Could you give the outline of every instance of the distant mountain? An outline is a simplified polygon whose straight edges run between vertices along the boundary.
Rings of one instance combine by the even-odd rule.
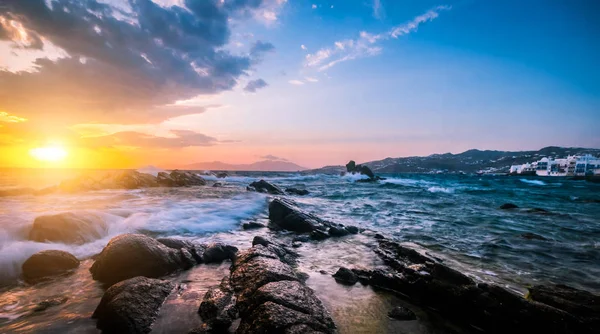
[[[260,161],[249,164],[230,164],[218,161],[212,162],[208,162],[196,163],[184,166],[180,169],[193,170],[212,170],[235,171],[285,171],[290,172],[307,170],[305,168],[289,161],[275,160],[263,160],[265,161]]]
[[[484,171],[492,173],[504,173],[509,171],[511,165],[522,164],[535,161],[545,157],[550,157],[561,158],[571,155],[591,154],[596,156],[600,156],[600,149],[551,147],[543,148],[537,151],[497,151],[472,149],[458,154],[444,153],[446,154],[435,154],[428,156],[420,157],[387,158],[382,160],[367,162],[361,164],[369,166],[375,173],[428,173],[439,172],[456,173],[460,172],[473,173],[480,171]],[[340,170],[345,170],[344,166],[328,166],[321,169],[311,170],[318,173],[331,171],[333,173],[339,173]]]

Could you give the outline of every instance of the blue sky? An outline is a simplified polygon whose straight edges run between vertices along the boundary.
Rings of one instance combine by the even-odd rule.
[[[134,141],[146,152],[139,156],[151,163],[165,164],[160,159],[179,160],[192,155],[194,161],[250,162],[270,153],[309,167],[341,163],[349,159],[364,161],[389,157],[463,151],[471,148],[512,150],[535,149],[550,145],[600,147],[600,3],[593,1],[494,1],[480,0],[448,1],[334,0],[326,1],[262,0],[259,6],[244,7],[244,15],[231,11],[228,27],[231,33],[222,48],[233,54],[249,54],[249,64],[240,59],[241,74],[233,70],[212,82],[229,82],[217,90],[196,86],[186,94],[165,96],[157,104],[202,107],[202,111],[194,113],[177,112],[165,119],[144,118],[128,121],[116,116],[106,119],[97,116],[62,125],[81,134],[84,128],[88,137],[95,130],[98,136],[114,136],[125,131],[168,138],[181,135],[175,131],[183,130],[202,135],[166,154],[149,142]],[[52,57],[54,45],[73,58],[75,50],[89,50],[68,45],[53,35],[44,49],[45,57]],[[0,58],[0,65],[9,70],[26,59],[24,50],[17,56]],[[166,9],[189,6],[194,1],[156,0]],[[33,119],[47,117],[19,112],[18,104],[8,113]],[[268,46],[255,55],[251,51],[258,41]],[[0,44],[0,55],[8,55],[9,46]],[[244,90],[248,83],[260,81],[254,90]],[[84,112],[72,106],[71,114]],[[132,136],[117,136],[121,141]],[[134,12],[144,8],[132,6]],[[92,60],[95,54],[84,55]]]

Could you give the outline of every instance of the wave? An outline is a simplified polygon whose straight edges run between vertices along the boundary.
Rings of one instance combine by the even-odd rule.
[[[548,185],[543,181],[539,180],[521,179],[520,180],[521,182],[534,185],[543,186]]]
[[[433,187],[429,187],[427,190],[432,193],[446,193],[451,194],[449,193],[454,193],[454,189],[450,188],[435,186],[431,186]]]

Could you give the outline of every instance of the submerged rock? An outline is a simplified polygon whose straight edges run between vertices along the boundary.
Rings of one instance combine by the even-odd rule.
[[[244,223],[242,226],[243,229],[246,230],[262,228],[266,227],[265,225],[257,222],[247,222],[249,223]]]
[[[523,239],[533,240],[547,241],[550,240],[538,234],[528,232],[520,235]]]
[[[338,270],[333,276],[336,280],[338,282],[348,285],[352,285],[356,284],[359,280],[358,276],[351,270],[347,268],[343,267],[342,267],[338,269]]]
[[[57,250],[46,250],[34,254],[22,264],[23,277],[27,283],[35,283],[46,278],[67,273],[78,267],[80,263],[78,259],[68,252]]]
[[[285,189],[286,193],[294,195],[304,196],[309,194],[309,191],[304,189],[291,188],[287,188]]]
[[[510,203],[506,203],[502,205],[499,208],[503,210],[511,209],[515,209],[519,207],[518,206],[514,204]]]
[[[68,300],[68,297],[59,297],[57,298],[47,299],[40,302],[33,308],[34,313],[35,312],[40,312],[44,311],[49,308],[63,304]]]
[[[154,278],[162,276],[181,269],[189,268],[189,264],[182,255],[181,250],[177,250],[166,246],[152,238],[141,234],[124,234],[111,239],[107,245],[98,256],[90,270],[94,279],[109,285],[113,284],[126,279],[138,276],[142,276]]]
[[[161,307],[164,301],[169,295],[175,286],[167,281],[142,277],[136,277],[118,283],[110,287],[104,294],[99,304],[91,317],[97,320],[97,328],[106,333],[149,333]]]
[[[218,178],[224,178],[228,177],[228,173],[224,172],[218,172],[220,173],[216,173],[215,176]]]
[[[271,183],[264,180],[259,180],[261,181],[256,181],[250,184],[249,186],[249,190],[251,190],[263,193],[267,193],[275,195],[284,195],[284,191],[280,188],[276,186]]]
[[[398,320],[405,321],[416,320],[416,316],[413,311],[409,309],[402,306],[398,306],[394,308],[388,313],[389,318],[390,317]]]
[[[84,212],[75,213],[71,212],[67,212],[53,215],[48,215],[37,217],[34,221],[33,226],[29,234],[29,240],[39,242],[58,242],[70,244],[82,244],[105,237],[108,228],[101,216],[95,214]]]

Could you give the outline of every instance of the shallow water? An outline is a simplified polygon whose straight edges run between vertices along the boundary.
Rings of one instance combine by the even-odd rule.
[[[283,187],[292,186],[309,190],[311,195],[293,198],[305,209],[331,221],[357,226],[390,235],[399,240],[416,243],[466,273],[483,281],[493,281],[523,293],[528,285],[544,283],[563,283],[600,293],[600,185],[566,179],[432,175],[387,175],[388,179],[378,183],[356,183],[357,176],[305,175],[285,173],[237,173],[219,181],[225,184],[222,188],[203,187],[102,191],[73,195],[21,196],[0,198],[0,287],[0,331],[28,331],[45,328],[47,322],[67,332],[95,332],[94,323],[89,319],[102,293],[87,271],[92,260],[86,260],[74,276],[59,279],[45,285],[29,286],[19,281],[20,267],[29,256],[43,249],[60,249],[68,251],[83,260],[99,252],[111,238],[121,233],[138,232],[156,236],[175,236],[203,241],[218,240],[244,248],[250,247],[253,235],[269,233],[266,229],[255,231],[241,231],[242,222],[254,221],[267,222],[268,195],[246,192],[245,187],[252,181],[263,178]],[[341,266],[373,268],[382,264],[372,250],[375,245],[372,237],[359,235],[317,243],[306,243],[300,249],[299,269],[309,274],[308,285],[315,289],[342,329],[356,326],[348,316],[354,311],[363,325],[388,331],[434,333],[440,330],[426,321],[401,325],[388,319],[385,310],[400,301],[392,296],[360,286],[349,288],[338,286],[330,276]],[[108,224],[102,238],[81,245],[29,242],[27,236],[34,219],[38,216],[68,211],[91,216]],[[179,295],[170,297],[156,324],[155,333],[174,326],[169,314],[186,314],[182,326],[197,324],[196,309],[205,290],[219,282],[227,270],[220,267],[209,269],[200,267],[170,279],[186,285]],[[74,175],[73,171],[44,171],[40,176],[30,171],[5,171],[0,171],[0,188],[44,187]],[[37,314],[30,310],[41,300],[53,297],[57,291],[70,297],[67,302]],[[498,206],[511,202],[522,209],[499,211]],[[535,233],[548,240],[531,240],[521,237],[525,233]],[[547,210],[546,214],[527,212],[526,208],[541,208]],[[209,183],[218,179],[208,176]]]

